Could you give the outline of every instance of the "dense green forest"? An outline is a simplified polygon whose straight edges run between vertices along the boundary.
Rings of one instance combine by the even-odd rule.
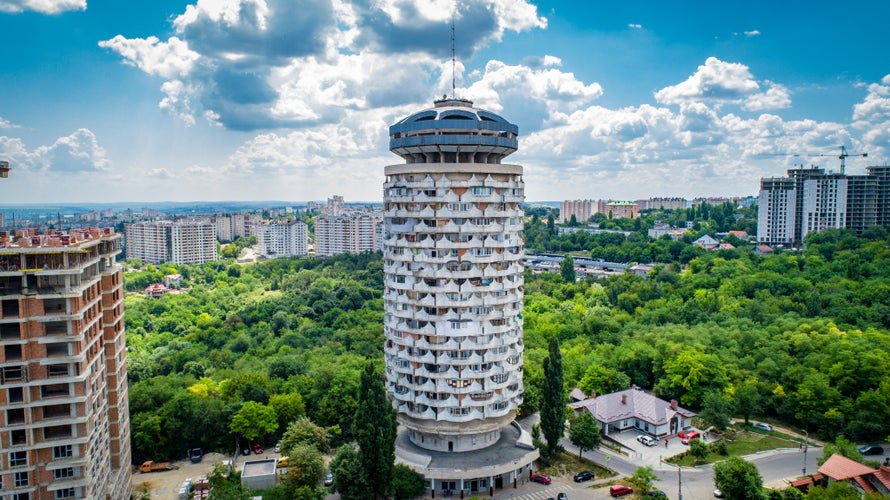
[[[890,434],[890,269],[890,243],[884,229],[874,228],[861,238],[842,230],[810,235],[806,250],[759,257],[740,241],[739,249],[708,252],[689,244],[694,234],[680,241],[646,239],[645,226],[629,220],[600,221],[635,232],[630,235],[555,235],[545,213],[531,212],[525,236],[536,249],[573,251],[599,257],[610,251],[617,261],[660,262],[647,279],[627,273],[603,280],[567,281],[558,273],[526,274],[525,297],[525,412],[535,411],[541,400],[542,366],[551,338],[560,342],[566,391],[576,386],[602,393],[637,385],[699,411],[716,397],[734,406],[734,414],[741,417],[769,417],[829,438],[842,433],[858,441]],[[198,266],[146,266],[124,272],[129,291],[176,271],[183,275],[183,291],[152,300],[134,292],[125,298],[133,462],[182,457],[190,447],[233,452],[238,438],[230,431],[233,418],[251,401],[272,409],[277,423],[258,433],[268,444],[278,439],[288,423],[303,415],[329,430],[337,441],[349,440],[361,373],[368,358],[382,363],[382,263],[379,253],[328,258],[280,259],[242,266],[226,260]],[[751,218],[722,215],[722,228],[712,216],[703,220],[702,214],[674,213],[676,219],[694,217],[701,231],[744,227]],[[572,237],[577,248],[563,248]]]

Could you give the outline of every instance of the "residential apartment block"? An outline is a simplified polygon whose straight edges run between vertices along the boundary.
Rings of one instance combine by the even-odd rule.
[[[0,494],[4,500],[123,499],[131,497],[131,464],[123,304],[122,268],[116,261],[122,238],[110,228],[90,228],[68,232],[48,231],[42,235],[33,230],[17,231],[14,237],[0,231],[0,422]]]
[[[308,227],[306,223],[300,220],[274,220],[263,224],[261,228],[261,235],[259,239],[262,245],[264,255],[270,258],[300,256],[305,256],[308,252]]]
[[[380,247],[377,237],[380,233],[378,226],[383,223],[382,215],[356,211],[354,212],[346,212],[337,216],[319,216],[315,223],[314,247],[316,256],[330,256],[343,253],[351,253],[355,254],[378,251]]]
[[[155,222],[141,222],[125,225],[127,258],[136,258],[155,264],[166,262],[178,264],[200,264],[218,259],[215,223],[207,221],[159,221]]]
[[[837,228],[849,228],[859,233],[874,225],[890,226],[890,166],[866,167],[866,175],[849,175],[825,171],[820,168],[800,168],[788,170],[787,177],[762,178],[759,200],[757,241],[762,244],[800,247],[809,232]]]

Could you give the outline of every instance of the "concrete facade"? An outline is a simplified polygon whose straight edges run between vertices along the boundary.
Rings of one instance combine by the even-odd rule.
[[[130,498],[131,467],[125,336],[124,332],[122,268],[115,260],[120,251],[120,236],[110,228],[90,228],[67,233],[52,231],[39,235],[34,231],[18,231],[14,237],[0,232],[0,414],[3,424],[0,436],[0,478],[5,499],[87,499]]]
[[[518,148],[518,128],[499,116],[473,107],[472,102],[460,99],[436,100],[435,107],[413,114],[390,127],[390,150],[406,162],[385,167],[384,193],[384,285],[386,385],[404,429],[400,438],[407,444],[400,446],[397,455],[428,478],[431,490],[476,492],[503,486],[505,478],[512,481],[538,454],[519,444],[519,436],[505,436],[523,399],[522,368],[523,245],[522,236],[523,167],[500,162]],[[489,461],[484,468],[437,466],[435,458],[469,465],[484,456]],[[510,451],[494,454],[485,451],[494,447]],[[499,467],[505,469],[494,476],[487,472]]]

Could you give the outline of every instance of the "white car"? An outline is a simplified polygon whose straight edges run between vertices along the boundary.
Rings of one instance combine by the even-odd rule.
[[[655,439],[650,436],[646,435],[640,435],[637,437],[637,441],[647,446],[655,446],[656,443]]]
[[[276,453],[280,453],[281,447],[280,443],[277,443],[274,448],[274,452]]]
[[[771,425],[764,423],[760,422],[752,424],[752,428],[770,432],[773,430]]]

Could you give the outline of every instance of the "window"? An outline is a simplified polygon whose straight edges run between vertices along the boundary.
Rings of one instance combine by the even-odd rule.
[[[58,480],[70,478],[74,477],[74,469],[71,467],[66,467],[68,468],[57,469],[53,471],[54,479]]]
[[[11,500],[30,500],[30,494],[28,493],[18,493],[12,495]]]
[[[63,488],[65,489],[55,490],[55,499],[62,499],[73,498],[75,495],[75,488]]]
[[[25,422],[25,409],[12,409],[7,411],[7,425],[11,425],[22,424]]]
[[[10,441],[12,445],[23,445],[27,444],[27,436],[25,430],[14,430],[10,432]]]
[[[61,364],[63,365],[51,365],[47,366],[47,373],[49,377],[53,377],[68,376],[69,372],[69,368],[68,365]]]
[[[15,388],[8,388],[8,400],[10,403],[21,402],[23,401],[23,388],[19,387]]]
[[[14,487],[25,487],[29,486],[29,474],[26,470],[22,472],[14,472]]]
[[[474,186],[470,188],[470,192],[475,195],[491,195],[493,192],[493,188],[484,186]]]
[[[65,458],[69,458],[73,456],[72,447],[71,445],[66,445],[62,446],[57,446],[53,448],[53,458],[56,459]]]
[[[9,455],[9,463],[10,467],[15,467],[27,465],[27,451],[18,451],[16,452],[11,452]]]

